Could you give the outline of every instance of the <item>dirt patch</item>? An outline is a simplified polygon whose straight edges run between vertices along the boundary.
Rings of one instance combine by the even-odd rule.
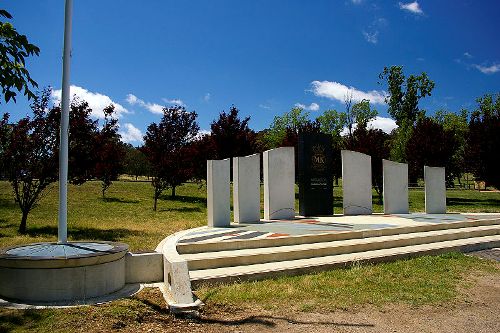
[[[394,304],[379,306],[368,305],[341,310],[320,312],[299,312],[291,303],[289,308],[267,309],[258,306],[242,308],[208,305],[203,309],[199,318],[178,318],[171,315],[166,309],[162,294],[156,289],[145,289],[131,299],[125,299],[102,305],[49,311],[50,312],[7,310],[0,312],[0,332],[7,332],[15,327],[30,331],[36,327],[43,331],[64,332],[68,331],[89,333],[109,331],[126,332],[201,332],[205,333],[228,332],[257,332],[261,333],[280,332],[293,333],[322,332],[440,332],[500,332],[500,281],[498,272],[471,272],[463,281],[459,297],[452,301],[439,305],[413,306],[405,304]],[[45,322],[44,326],[32,325],[41,321]]]
[[[414,307],[407,305],[392,304],[380,307],[368,306],[325,313],[315,313],[299,312],[287,309],[269,310],[258,308],[241,308],[208,306],[204,308],[199,319],[179,319],[161,311],[155,311],[140,324],[129,325],[125,323],[120,327],[115,326],[112,328],[125,332],[147,331],[180,332],[203,332],[207,333],[224,332],[258,332],[262,333],[273,332],[301,333],[312,332],[434,332],[500,332],[500,281],[497,274],[482,273],[482,275],[470,276],[461,291],[461,296],[454,301],[443,305]],[[151,299],[159,299],[155,291],[151,290],[139,296],[151,304]]]

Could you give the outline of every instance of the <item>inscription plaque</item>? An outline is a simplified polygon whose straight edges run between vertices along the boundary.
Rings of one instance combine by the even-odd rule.
[[[332,140],[330,135],[319,133],[303,133],[299,135],[298,153],[299,181],[299,210],[301,216],[333,215],[333,188],[332,147]]]

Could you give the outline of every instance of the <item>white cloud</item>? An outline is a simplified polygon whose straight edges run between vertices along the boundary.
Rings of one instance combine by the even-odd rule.
[[[463,55],[465,57],[471,59],[469,58],[473,58],[473,57],[469,52],[465,52]]]
[[[318,104],[313,102],[308,106],[305,105],[301,103],[297,103],[293,106],[300,108],[304,110],[317,111],[319,110],[319,106]]]
[[[362,32],[364,37],[366,41],[373,44],[377,44],[378,40],[379,31],[377,30],[376,30],[372,32],[368,32],[364,30]]]
[[[329,98],[344,102],[345,98],[348,94],[352,94],[353,101],[358,102],[364,99],[368,99],[371,103],[376,104],[385,104],[385,101],[384,101],[386,93],[383,91],[379,91],[373,90],[366,92],[358,90],[351,86],[349,87],[338,82],[332,81],[314,81],[311,83],[312,87],[312,91],[316,96]]]
[[[386,133],[390,134],[393,129],[397,128],[396,122],[393,119],[384,117],[376,116],[375,119],[374,119],[369,122],[367,127],[370,129],[380,129]],[[348,130],[345,126],[340,133],[342,136],[346,136],[348,134]],[[357,126],[357,123],[353,123],[353,130],[355,130]]]
[[[490,66],[485,66],[474,64],[473,67],[480,71],[484,74],[492,74],[496,73],[500,71],[500,64],[494,64]]]
[[[419,14],[419,15],[423,14],[423,12],[417,0],[413,2],[409,3],[403,3],[399,2],[399,5],[400,9],[408,11],[414,14]]]
[[[126,143],[130,143],[134,142],[142,144],[143,142],[143,133],[131,123],[125,123],[123,126],[124,130],[119,130],[119,133],[121,136],[122,141]]]
[[[91,115],[96,118],[104,118],[103,109],[112,104],[115,106],[115,113],[117,117],[121,117],[123,113],[125,114],[130,112],[118,103],[112,101],[111,98],[105,95],[98,93],[91,92],[84,88],[74,85],[70,85],[70,95],[71,99],[75,96],[87,102],[92,110]],[[56,103],[60,103],[62,94],[62,89],[52,91],[52,98]]]
[[[200,129],[202,130],[199,130],[197,134],[194,138],[196,140],[201,138],[206,135],[210,135],[212,131],[208,130]]]
[[[268,110],[271,110],[271,107],[269,105],[263,104],[262,104],[257,105],[261,108]]]
[[[356,5],[363,3],[362,2],[362,0],[351,0],[352,3]]]
[[[170,99],[162,98],[163,101],[168,104],[182,106],[186,106],[186,104],[180,99]]]
[[[138,98],[134,95],[132,94],[128,94],[126,98],[126,101],[131,105],[138,105],[148,110],[152,113],[159,114],[163,114],[163,106],[159,105],[160,104],[146,102],[143,100]]]
[[[395,120],[388,118],[377,116],[377,117],[368,123],[368,127],[371,128],[380,129],[387,133],[390,133],[393,129],[397,128],[397,126]]]
[[[205,102],[209,102],[211,98],[211,94],[210,93],[206,93],[203,98],[203,99]]]
[[[126,101],[131,105],[137,104],[139,100],[136,96],[132,94],[128,94],[126,98]]]

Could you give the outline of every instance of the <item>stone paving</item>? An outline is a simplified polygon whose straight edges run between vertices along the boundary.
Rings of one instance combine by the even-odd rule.
[[[412,214],[398,214],[388,215],[380,214],[349,216],[339,215],[320,217],[297,217],[292,220],[283,220],[261,221],[260,223],[248,224],[237,224],[233,223],[230,227],[197,229],[182,238],[178,243],[212,242],[242,240],[245,239],[257,239],[303,235],[327,233],[333,233],[347,231],[367,230],[419,225],[425,224],[458,222],[461,221],[471,221],[483,219],[500,218],[500,214],[471,213],[461,214],[436,214],[414,213]]]

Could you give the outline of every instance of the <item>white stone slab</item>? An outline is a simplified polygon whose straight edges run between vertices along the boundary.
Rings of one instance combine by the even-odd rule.
[[[384,214],[405,214],[409,213],[408,190],[408,164],[400,163],[395,162],[383,159],[383,192]]]
[[[445,168],[441,167],[434,167],[424,166],[425,197],[425,209],[426,213],[431,214],[442,214],[446,213],[446,193],[445,172]]]
[[[264,189],[264,220],[279,219],[291,219],[295,217],[295,172],[294,147],[281,147],[263,152]]]
[[[260,222],[260,154],[254,154],[249,156],[233,158],[233,199],[234,221],[238,223],[249,223]]]
[[[208,225],[210,227],[226,227],[230,226],[230,159],[226,159],[222,160],[207,160],[207,203]]]
[[[357,152],[346,150],[341,150],[342,164],[343,203],[343,211],[344,215],[367,215],[372,213],[372,194],[371,171],[371,156]]]

